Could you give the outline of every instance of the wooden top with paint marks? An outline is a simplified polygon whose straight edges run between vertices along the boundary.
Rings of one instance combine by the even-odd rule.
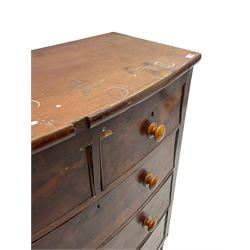
[[[191,51],[177,48],[116,33],[109,33],[103,35],[39,49],[32,50],[32,147],[35,148],[69,134],[73,133],[76,127],[92,126],[133,105],[141,99],[150,95],[169,83],[174,79],[194,65],[200,58],[201,54]]]

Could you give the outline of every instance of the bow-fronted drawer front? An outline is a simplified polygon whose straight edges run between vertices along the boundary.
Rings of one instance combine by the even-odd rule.
[[[144,159],[130,176],[119,184],[116,188],[106,194],[100,199],[76,216],[35,243],[32,248],[53,248],[57,249],[64,248],[96,248],[101,243],[105,241],[121,227],[128,222],[133,215],[139,211],[145,211],[149,215],[155,216],[158,220],[169,205],[171,182],[172,178],[169,178],[173,167],[176,137],[177,133],[175,132],[164,139],[159,146]],[[153,176],[157,176],[157,181],[153,187],[146,181],[148,174],[152,172]],[[155,194],[155,196],[146,210],[139,209]],[[163,183],[168,177],[167,182]],[[149,228],[151,222],[149,220]],[[143,235],[148,230],[144,231]]]
[[[127,116],[128,125],[116,128],[111,122],[105,126],[106,131],[104,130],[101,136],[100,141],[101,167],[102,175],[102,185],[104,189],[131,168],[139,161],[160,144],[160,142],[176,128],[180,121],[181,104],[183,91],[183,87],[182,86],[167,93],[163,91],[155,95],[167,95],[167,97],[155,106],[151,107],[147,110],[143,105],[140,105],[141,109],[133,120],[130,111],[124,113],[120,119]]]

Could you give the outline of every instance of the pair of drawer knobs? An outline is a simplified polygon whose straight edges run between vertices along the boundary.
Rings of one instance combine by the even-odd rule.
[[[154,138],[157,142],[161,141],[164,137],[165,133],[166,130],[165,125],[162,124],[158,126],[159,125],[155,122],[152,122],[148,127],[146,132],[147,132],[148,137],[150,138]]]
[[[150,190],[151,189],[152,189],[157,185],[158,181],[158,176],[153,174],[152,172],[148,172],[144,178],[143,182],[144,186],[148,186]]]

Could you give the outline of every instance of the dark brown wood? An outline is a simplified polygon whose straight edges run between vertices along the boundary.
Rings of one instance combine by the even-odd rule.
[[[103,172],[103,189],[109,185],[117,178],[123,174],[136,163],[140,160],[149,152],[158,146],[158,142],[151,138],[148,138],[147,133],[147,129],[150,120],[156,121],[161,124],[164,124],[166,128],[166,134],[169,134],[174,128],[178,126],[181,108],[182,87],[174,92],[169,98],[158,105],[152,108],[145,113],[143,113],[135,120],[125,127],[117,131],[107,130],[112,132],[105,136],[101,136],[100,147],[102,168]]]
[[[115,189],[106,195],[99,201],[88,208],[82,213],[76,216],[68,222],[57,229],[53,232],[36,243],[35,243],[34,248],[45,248],[50,246],[52,248],[61,248],[66,247],[79,248],[83,246],[90,248],[95,247],[103,241],[131,217],[154,192],[143,185],[144,174],[151,169],[159,175],[159,184],[163,181],[170,172],[173,165],[175,141],[175,134],[171,134],[170,137],[165,139],[162,143],[162,145],[157,148],[153,158],[147,159],[147,162],[132,174],[127,180],[123,182]],[[169,189],[171,186],[171,182],[169,182]],[[66,235],[71,235],[71,237],[66,237]],[[82,232],[86,232],[83,235]]]
[[[168,215],[166,229],[165,233],[166,235],[167,236],[169,232],[170,222],[172,207],[174,196],[174,192],[176,183],[178,168],[179,158],[181,147],[182,138],[183,134],[186,112],[188,101],[189,94],[191,83],[192,73],[192,69],[189,73],[188,78],[184,86],[183,98],[182,102],[181,119],[181,123],[178,131],[177,134],[176,150],[175,157],[174,171],[173,178],[173,184],[171,192],[172,193],[171,198],[171,205],[168,211]]]
[[[158,105],[165,100],[171,96],[176,90],[181,88],[187,79],[187,72],[175,80],[174,83],[169,84],[167,88],[164,88],[156,94],[142,101],[138,104],[128,109],[124,112],[115,116],[111,119],[104,122],[98,126],[89,130],[92,135],[93,158],[94,164],[93,164],[95,179],[95,189],[97,195],[102,195],[106,192],[102,191],[101,193],[101,189],[100,160],[101,162],[100,155],[103,152],[100,152],[99,144],[100,138],[103,133],[103,129],[108,130],[106,131],[112,130],[115,134],[115,132],[120,130],[135,120],[143,114],[153,120],[152,111],[155,115],[154,108]],[[125,179],[129,171],[129,169],[125,174],[120,177]]]
[[[84,132],[77,136],[76,136],[62,143],[55,145],[50,148],[33,155],[32,160],[32,232],[34,233],[51,223],[67,212],[92,196],[93,190],[91,189],[92,185],[90,181],[90,174],[87,156],[87,138]]]
[[[82,126],[86,126],[93,123],[100,122],[114,113],[144,98],[168,83],[187,70],[200,59],[200,54],[195,52],[160,44],[116,33],[110,33],[104,35],[53,46],[32,51],[32,143],[40,146],[45,143],[51,142],[53,138],[57,139],[64,136],[63,131],[68,132],[70,127],[77,123],[82,122]]]
[[[166,209],[168,205],[168,201],[169,197],[164,197],[164,200],[159,200],[158,192],[150,202],[135,215],[130,222],[118,231],[118,233],[114,235],[112,239],[109,239],[101,246],[98,248],[105,249],[138,249],[140,245],[144,244],[145,240],[153,233],[148,231],[143,225],[143,221],[148,214],[152,214],[159,220],[156,231],[159,225],[161,228],[163,223],[163,228],[164,230],[165,216],[163,214]]]
[[[71,210],[63,216],[49,225],[49,226],[42,229],[33,235],[32,239],[35,241],[59,226],[71,218],[96,202],[107,193],[111,192],[115,188],[123,181],[127,179],[132,173],[138,169],[144,168],[138,173],[139,177],[138,178],[142,185],[147,172],[152,171],[158,176],[158,183],[160,183],[164,177],[170,172],[173,166],[174,155],[175,141],[176,141],[175,136],[177,128],[163,141],[158,145],[164,145],[157,148],[151,152],[137,164],[133,167],[127,172],[108,187],[105,191],[101,192],[95,196],[95,199],[90,199]],[[93,159],[93,165],[98,166],[96,156]],[[98,168],[95,169],[98,174]],[[95,183],[99,184],[98,183],[95,178]],[[145,185],[144,188],[149,189]],[[95,192],[96,190],[96,184],[95,186]],[[95,152],[95,150],[92,151]]]
[[[193,66],[202,56],[198,53],[152,42],[116,33],[110,33],[99,36],[32,51],[32,240],[34,249],[114,248],[147,249],[161,249],[168,233],[182,137],[189,90]],[[153,229],[157,221],[157,227]]]

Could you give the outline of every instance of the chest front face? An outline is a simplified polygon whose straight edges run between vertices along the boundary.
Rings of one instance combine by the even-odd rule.
[[[32,163],[32,248],[37,249],[156,249],[161,248],[168,232],[182,136],[193,65],[200,58],[200,54],[118,34],[112,33],[97,37],[35,51],[34,76],[34,99],[40,106],[36,106],[32,119],[37,122],[32,131],[32,144],[33,148]],[[43,64],[46,57],[50,59],[47,66]],[[193,58],[187,58],[191,54]]]

